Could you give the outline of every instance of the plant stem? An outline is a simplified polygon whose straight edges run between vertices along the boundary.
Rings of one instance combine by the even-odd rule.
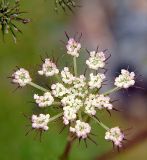
[[[74,75],[77,76],[77,66],[76,57],[73,58],[74,68]]]
[[[73,143],[76,138],[74,137],[75,138],[71,138],[70,133],[68,139],[68,140],[63,153],[60,158],[60,160],[68,160],[69,155],[72,148]]]
[[[55,120],[63,115],[63,111],[62,113],[60,113],[56,115],[49,119],[49,122],[51,122]]]
[[[29,82],[29,85],[33,86],[33,87],[38,89],[44,92],[46,92],[50,91],[32,82]]]
[[[60,107],[61,103],[62,102],[55,102],[51,105],[59,105]]]
[[[78,112],[78,116],[81,121],[82,121],[82,115],[80,109]]]
[[[117,87],[114,87],[116,88],[111,89],[104,93],[102,94],[104,95],[108,95],[119,90],[121,88]]]
[[[93,119],[102,127],[106,130],[109,130],[109,127],[108,127],[96,118],[93,116],[88,115]]]

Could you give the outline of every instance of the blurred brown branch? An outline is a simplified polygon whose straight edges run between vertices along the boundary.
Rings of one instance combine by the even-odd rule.
[[[63,153],[60,158],[60,160],[67,160],[69,156],[70,152],[72,148],[72,146],[76,138],[71,136],[69,133],[69,137],[66,145]]]

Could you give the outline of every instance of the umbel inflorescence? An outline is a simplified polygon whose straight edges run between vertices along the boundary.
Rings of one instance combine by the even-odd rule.
[[[63,124],[68,127],[71,135],[80,139],[86,140],[87,138],[91,139],[89,134],[92,134],[91,121],[95,121],[99,125],[105,129],[106,131],[104,138],[109,141],[112,141],[115,146],[121,147],[125,139],[125,135],[123,131],[118,127],[108,128],[103,122],[98,119],[97,114],[100,110],[106,110],[109,112],[114,109],[115,109],[109,96],[112,93],[121,89],[127,89],[135,84],[135,73],[124,69],[122,69],[120,74],[117,78],[116,76],[114,84],[115,87],[101,94],[101,89],[106,79],[105,73],[100,73],[100,69],[104,69],[106,62],[108,59],[107,53],[106,55],[104,51],[99,52],[98,50],[89,52],[89,57],[85,63],[90,71],[89,76],[86,77],[84,74],[80,75],[78,71],[77,60],[80,54],[81,48],[81,44],[73,38],[68,37],[68,41],[66,45],[66,53],[73,58],[73,68],[65,67],[61,70],[60,70],[52,59],[46,58],[38,72],[39,76],[44,76],[50,78],[53,76],[58,80],[47,89],[34,83],[31,78],[29,72],[23,68],[18,68],[18,70],[13,73],[11,77],[13,82],[17,84],[21,87],[28,85],[32,86],[42,91],[42,96],[34,92],[34,100],[38,107],[42,108],[58,106],[60,108],[59,113],[53,116],[49,113],[45,114],[41,113],[38,115],[33,114],[31,118],[31,125],[33,130],[41,131],[41,133],[47,131],[49,128],[50,123],[62,117]]]
[[[17,23],[21,23],[25,24],[30,22],[30,19],[24,18],[21,16],[26,12],[21,11],[20,8],[20,2],[19,0],[15,0],[15,1],[14,5],[11,5],[8,0],[1,0],[0,5],[0,25],[3,36],[4,39],[5,34],[11,33],[15,42],[16,42],[16,33],[18,32],[22,33],[22,32],[17,25]]]

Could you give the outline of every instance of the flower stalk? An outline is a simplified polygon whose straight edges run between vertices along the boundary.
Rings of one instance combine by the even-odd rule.
[[[49,122],[55,121],[56,119],[60,118],[63,114],[63,112],[60,113],[56,115],[51,118],[50,118]]]
[[[38,85],[32,82],[29,82],[29,85],[44,92],[48,92],[50,90],[45,89],[45,88]]]
[[[122,88],[116,87],[112,89],[111,89],[104,93],[103,92],[103,96],[104,94],[105,96],[110,94],[116,92]]]
[[[109,127],[108,127],[103,123],[94,116],[90,116],[93,120],[97,122],[100,126],[106,130],[109,130]]]
[[[77,76],[77,61],[76,57],[73,58],[74,68],[74,75]]]

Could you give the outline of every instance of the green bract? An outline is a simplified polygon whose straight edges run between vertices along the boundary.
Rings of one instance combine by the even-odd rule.
[[[65,13],[66,9],[71,11],[72,13],[73,11],[73,9],[77,7],[80,7],[76,4],[75,0],[55,0],[55,11],[58,11],[58,6],[60,6],[64,11]]]
[[[3,37],[3,41],[4,39],[5,34],[9,33],[9,31],[12,35],[15,43],[16,41],[16,32],[18,32],[22,33],[22,32],[18,27],[16,23],[17,22],[19,22],[25,24],[30,22],[30,19],[24,18],[21,17],[22,14],[27,12],[24,12],[20,11],[20,4],[19,0],[15,0],[15,1],[14,5],[10,5],[10,3],[6,0],[2,0],[0,4],[0,26],[2,33]]]

